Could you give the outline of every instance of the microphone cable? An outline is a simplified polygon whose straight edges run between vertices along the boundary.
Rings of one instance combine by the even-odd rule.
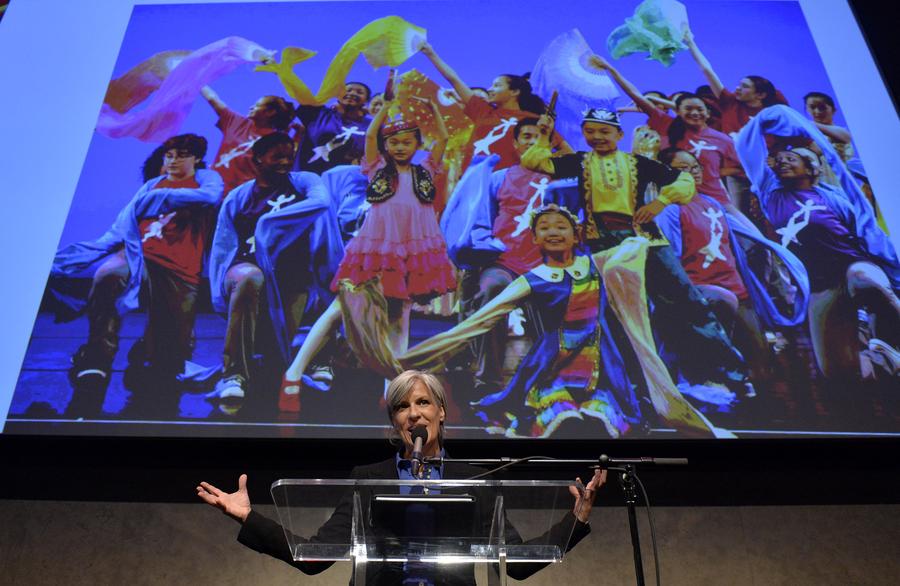
[[[531,456],[522,458],[514,459],[499,466],[468,478],[465,480],[478,480],[515,465],[525,462],[539,460],[555,460],[555,458],[544,456]]]
[[[631,475],[635,480],[639,487],[643,496],[649,524],[654,561],[656,585],[661,586],[659,558],[654,518],[652,513],[652,509],[646,489],[636,472],[632,470]],[[628,472],[625,468],[617,467],[609,467],[608,470],[612,470],[624,473]]]
[[[635,471],[632,471],[631,475],[635,480],[641,491],[644,501],[645,509],[647,514],[651,537],[656,583],[657,586],[661,586],[661,575],[658,551],[658,546],[655,523],[651,505],[647,491],[643,483]],[[542,460],[555,460],[555,458],[544,456],[531,456],[523,458],[514,459],[499,466],[468,478],[465,480],[478,480],[512,466],[529,461]],[[624,468],[611,466],[606,469],[618,472],[625,473],[628,471]]]

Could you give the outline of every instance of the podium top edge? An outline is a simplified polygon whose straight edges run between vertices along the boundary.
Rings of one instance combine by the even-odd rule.
[[[279,479],[272,483],[271,489],[294,486],[303,487],[380,487],[411,486],[436,486],[450,488],[454,487],[527,488],[566,488],[576,484],[574,480],[465,480],[449,479],[425,480],[373,479],[323,479]]]

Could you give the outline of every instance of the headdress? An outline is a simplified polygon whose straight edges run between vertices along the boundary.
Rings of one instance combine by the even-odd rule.
[[[401,132],[414,130],[418,130],[418,125],[413,118],[405,118],[402,112],[398,112],[398,113],[386,119],[381,128],[381,135],[385,139]]]
[[[536,208],[532,209],[531,214],[530,228],[534,232],[538,219],[542,216],[551,213],[557,213],[565,217],[572,225],[575,230],[580,224],[580,222],[576,216],[565,207],[554,203],[548,203]]]
[[[788,146],[785,150],[794,154],[802,158],[807,164],[813,173],[813,176],[818,176],[821,172],[821,163],[818,155],[810,149],[805,147],[796,147]]]
[[[604,103],[595,107],[587,107],[582,113],[582,124],[589,122],[601,123],[610,125],[615,127],[621,129],[621,123],[615,106],[611,103]]]

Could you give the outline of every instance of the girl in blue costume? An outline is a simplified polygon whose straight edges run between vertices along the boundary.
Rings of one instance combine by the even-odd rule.
[[[742,129],[736,140],[736,148],[766,215],[782,244],[801,259],[809,272],[811,294],[808,312],[810,331],[818,367],[826,377],[855,378],[859,376],[859,350],[856,338],[856,309],[864,304],[875,312],[880,332],[896,336],[900,322],[900,259],[884,232],[877,226],[873,209],[827,138],[800,114],[784,106],[773,106],[763,110]],[[767,136],[773,137],[782,144],[815,143],[836,175],[837,186],[820,182],[821,166],[818,156],[808,148],[782,146],[774,149],[774,163],[770,166]],[[868,340],[868,350],[880,356],[890,371],[897,372],[897,340],[876,340]]]
[[[464,322],[416,346],[398,360],[403,367],[439,369],[452,355],[464,349],[470,339],[483,334],[527,298],[541,308],[546,332],[533,346],[504,390],[480,399],[474,406],[488,423],[488,431],[502,432],[509,436],[549,437],[567,419],[597,418],[611,437],[624,436],[640,419],[626,380],[614,385],[609,379],[623,374],[612,364],[616,351],[602,334],[604,293],[631,341],[650,391],[652,405],[663,421],[688,435],[709,436],[720,433],[681,396],[655,351],[646,304],[634,301],[645,298],[643,276],[648,240],[632,237],[616,247],[588,256],[577,251],[579,226],[573,214],[552,203],[537,210],[530,227],[546,262],[520,277]],[[606,386],[617,386],[618,398]]]

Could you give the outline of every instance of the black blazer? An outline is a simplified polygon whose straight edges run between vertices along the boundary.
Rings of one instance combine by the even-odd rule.
[[[333,562],[296,562],[292,559],[282,525],[251,510],[238,535],[238,541],[256,551],[281,560],[310,575],[319,573],[330,567]],[[309,541],[327,543],[349,542],[350,537],[352,510],[352,491],[348,491],[338,504],[333,514]],[[474,569],[471,564],[453,564],[441,567],[441,573],[432,577],[436,586],[475,586]],[[403,579],[402,564],[370,564],[366,573],[366,586],[396,586],[401,584]],[[549,530],[551,540],[558,542],[563,540],[565,534],[574,523],[574,529],[567,545],[567,552],[591,532],[589,524],[579,522],[570,511],[563,520]],[[397,479],[397,471],[395,457],[381,462],[354,468],[351,474],[352,479]],[[443,478],[448,480],[469,478],[485,471],[466,464],[446,462],[443,471]],[[527,578],[548,564],[542,563],[517,564],[507,564],[508,575],[518,580]],[[522,538],[510,523],[506,523],[506,543],[523,543]],[[490,525],[493,506],[478,512],[482,522]],[[477,501],[482,502],[491,500],[484,498]],[[354,586],[352,575],[349,585]]]

